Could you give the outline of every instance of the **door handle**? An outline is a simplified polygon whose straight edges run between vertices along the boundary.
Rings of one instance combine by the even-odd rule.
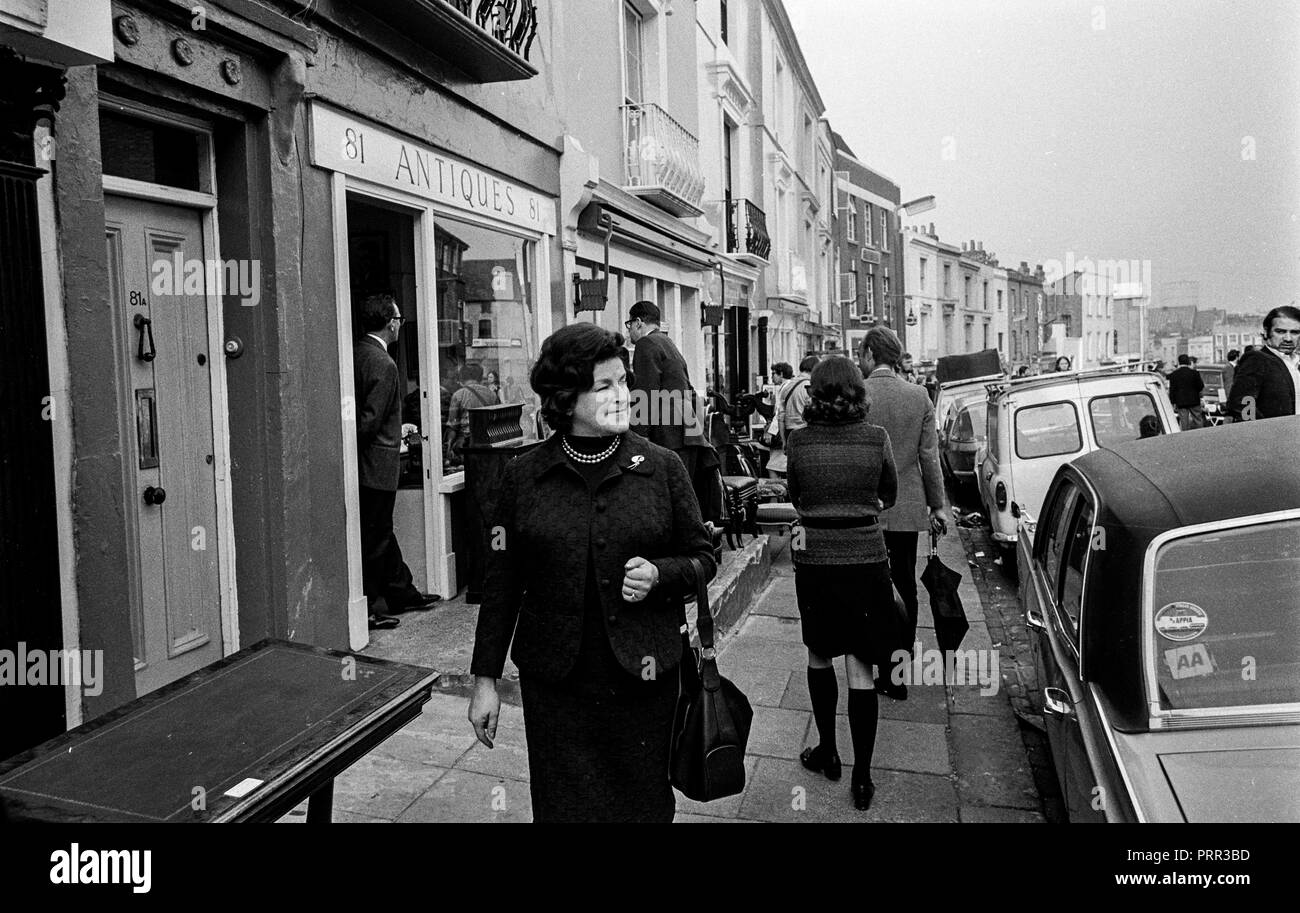
[[[166,490],[160,487],[150,486],[145,489],[143,495],[143,499],[146,504],[152,506],[158,506],[163,504],[167,496]]]
[[[139,333],[139,339],[137,355],[138,359],[147,362],[152,362],[156,356],[156,352],[152,329],[152,321],[141,314],[136,314],[133,322]],[[148,352],[145,351],[146,333],[148,338]]]
[[[1046,625],[1041,613],[1031,610],[1027,610],[1026,615],[1027,623],[1031,629],[1039,630],[1046,630]]]
[[[1054,687],[1046,687],[1044,691],[1044,709],[1047,714],[1064,717],[1070,717],[1075,714],[1068,694],[1061,689]]]

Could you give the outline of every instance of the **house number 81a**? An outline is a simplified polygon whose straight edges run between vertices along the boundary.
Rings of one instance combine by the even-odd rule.
[[[346,128],[345,133],[344,154],[350,160],[356,160],[362,163],[365,163],[364,148],[364,136],[353,128]]]

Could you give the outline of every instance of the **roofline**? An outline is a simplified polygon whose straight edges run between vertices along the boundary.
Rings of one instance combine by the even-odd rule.
[[[836,156],[842,156],[877,177],[887,182],[900,191],[900,201],[901,199],[901,187],[895,180],[863,162],[855,156],[840,149],[835,149]]]
[[[785,44],[791,60],[798,68],[815,103],[817,117],[822,117],[826,110],[826,105],[818,89],[782,0],[764,0],[764,4],[773,20],[776,29]]]

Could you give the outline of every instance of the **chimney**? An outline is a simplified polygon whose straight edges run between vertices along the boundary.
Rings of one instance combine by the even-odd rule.
[[[1029,272],[1028,265],[1027,261],[1021,261],[1020,266],[1020,272],[1027,274]]]
[[[964,254],[967,250],[966,242],[962,241],[964,242],[961,242],[961,249]]]
[[[984,246],[982,241],[980,241],[979,244],[978,248],[980,252],[984,252]]]
[[[929,225],[929,229],[928,234],[932,237],[937,239],[937,235],[935,231],[935,225],[932,221]]]

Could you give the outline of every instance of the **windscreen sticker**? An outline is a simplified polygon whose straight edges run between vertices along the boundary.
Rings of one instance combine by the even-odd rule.
[[[1190,644],[1182,646],[1166,649],[1164,653],[1165,662],[1170,671],[1171,677],[1175,680],[1211,675],[1218,670],[1205,644]]]
[[[1168,641],[1183,642],[1193,640],[1202,635],[1208,626],[1208,615],[1200,606],[1187,602],[1174,602],[1164,606],[1155,614],[1154,623],[1157,632]]]

